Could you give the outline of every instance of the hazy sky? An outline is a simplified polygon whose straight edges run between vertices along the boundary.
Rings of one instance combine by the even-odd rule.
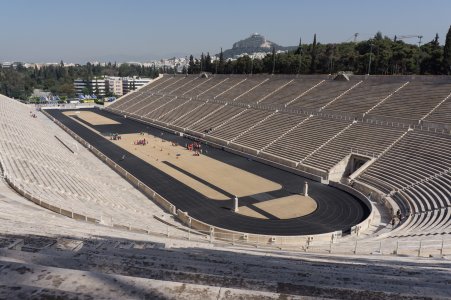
[[[355,32],[360,33],[359,39],[367,39],[379,31],[388,36],[401,35],[422,35],[427,43],[438,33],[442,44],[451,22],[451,0],[378,0],[374,1],[356,0],[285,0],[210,1],[194,0],[189,1],[173,0],[167,1],[136,0],[0,0],[0,61],[48,62],[52,61],[81,62],[96,60],[126,61],[137,60],[144,61],[158,58],[194,54],[202,52],[218,53],[220,48],[228,49],[235,42],[257,32],[274,42],[284,46],[297,45],[300,37],[306,42],[311,42],[314,32],[321,43],[349,41]],[[405,41],[415,43],[418,39],[414,38]]]

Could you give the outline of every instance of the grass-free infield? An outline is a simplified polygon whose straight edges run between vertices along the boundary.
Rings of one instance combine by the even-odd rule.
[[[94,112],[88,111],[81,111],[83,112],[77,111],[75,111],[71,113],[77,115],[78,115],[79,118],[87,122],[92,125],[115,125],[120,124],[120,123],[104,116],[102,116]]]
[[[300,195],[293,195],[285,197],[264,201],[254,204],[255,207],[259,209],[280,219],[287,219],[305,216],[313,212],[317,209],[317,205],[315,201],[311,198]],[[252,207],[244,206],[240,207],[238,213],[247,216],[260,218],[267,219],[265,216],[252,209]]]
[[[217,160],[211,157],[204,155],[195,156],[193,151],[188,150],[185,146],[173,144],[160,136],[155,136],[148,133],[143,135],[140,131],[127,134],[121,134],[121,140],[110,140],[115,144],[125,150],[169,175],[173,178],[197,190],[205,196],[214,200],[230,200],[229,194],[242,197],[269,192],[275,190],[282,189],[281,185],[254,174]],[[90,124],[103,125],[107,125],[111,124],[110,119],[90,111],[73,111],[64,113],[69,116],[76,116],[75,120],[91,120]],[[136,145],[136,141],[146,140],[147,145]],[[222,194],[219,190],[227,192],[227,194]],[[214,189],[209,186],[214,186],[219,189]],[[110,139],[107,135],[103,138]],[[101,123],[106,120],[105,124]],[[210,183],[207,185],[203,182]]]
[[[195,218],[215,226],[244,232],[275,235],[292,235],[315,234],[347,229],[363,220],[369,213],[368,208],[356,198],[342,191],[282,170],[255,161],[204,145],[200,156],[185,148],[192,140],[168,132],[164,132],[151,126],[97,109],[73,111],[48,110],[48,112],[80,136],[183,211]],[[300,196],[305,181],[309,182],[309,197]],[[239,197],[239,210],[236,214],[232,209],[234,196]],[[112,132],[121,135],[121,140],[110,140]],[[146,145],[137,145],[138,140],[146,139]]]

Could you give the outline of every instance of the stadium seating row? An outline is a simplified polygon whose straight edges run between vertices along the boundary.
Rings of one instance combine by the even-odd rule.
[[[166,226],[153,217],[156,216],[165,218],[169,216],[135,189],[118,175],[114,173],[87,150],[66,136],[65,132],[56,128],[48,119],[38,112],[16,101],[0,95],[0,157],[5,176],[16,185],[29,194],[53,206],[68,209],[75,213],[99,220],[106,225],[121,225],[134,227],[162,233],[166,232]]]

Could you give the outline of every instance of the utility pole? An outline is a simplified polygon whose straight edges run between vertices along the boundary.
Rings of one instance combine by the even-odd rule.
[[[421,62],[421,41],[423,37],[424,36],[420,35],[418,37],[419,41],[418,39],[418,52],[419,50],[417,63],[418,67],[418,74],[422,73],[421,72],[421,64],[420,66]]]

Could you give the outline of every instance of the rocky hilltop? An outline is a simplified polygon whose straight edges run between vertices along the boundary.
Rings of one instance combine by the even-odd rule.
[[[276,51],[281,51],[292,50],[296,48],[295,46],[285,47],[277,44],[266,39],[264,36],[257,33],[254,33],[249,37],[234,43],[232,49],[228,49],[223,52],[224,58],[233,58],[238,55],[245,53],[251,54],[258,52],[271,52],[273,47],[274,47]]]

